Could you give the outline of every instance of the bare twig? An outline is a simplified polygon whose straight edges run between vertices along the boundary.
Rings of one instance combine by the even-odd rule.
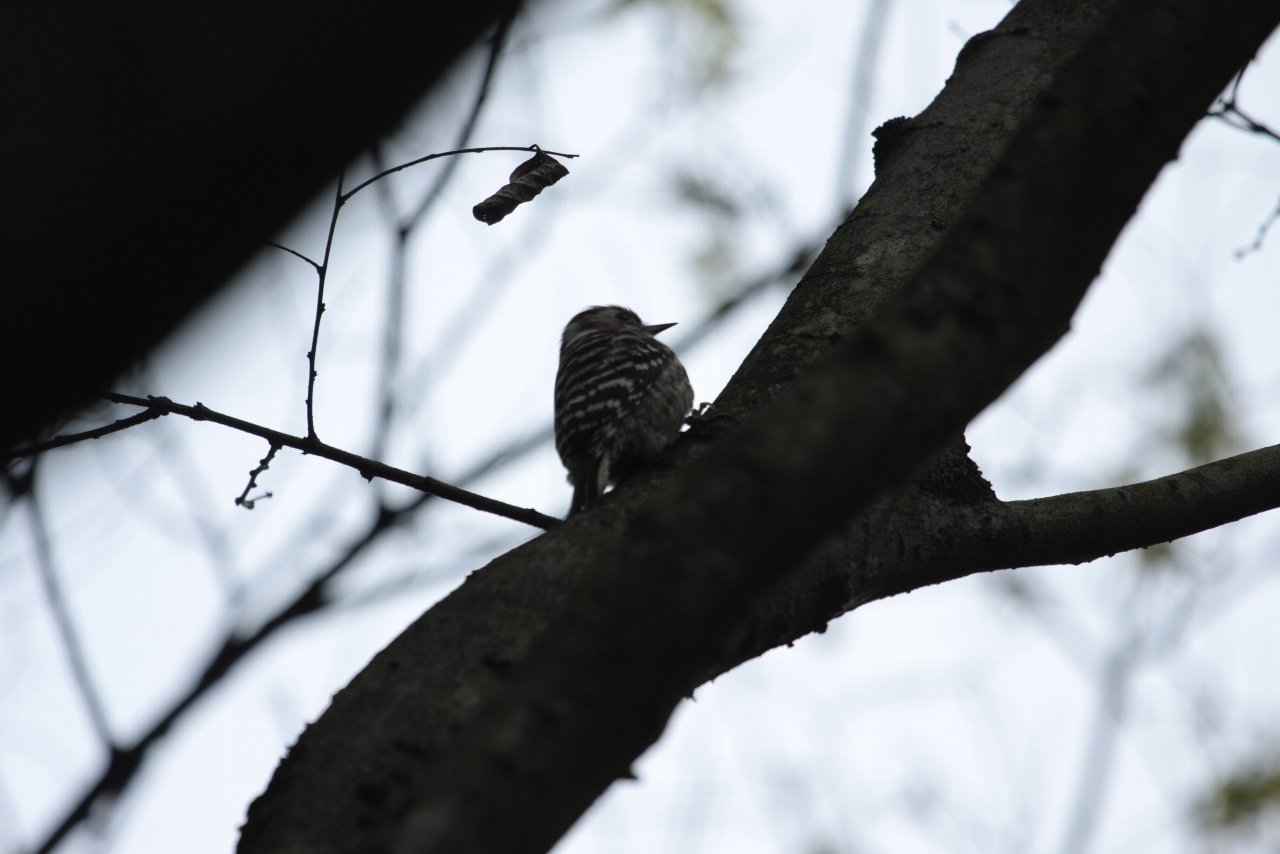
[[[447,156],[495,151],[523,151],[535,153],[539,150],[535,145],[528,146],[494,146],[467,148],[431,154],[384,170],[367,179],[346,193],[342,199],[344,203],[361,190],[381,179],[390,175],[421,163]],[[548,151],[544,153],[554,156],[568,158],[576,158],[581,155],[561,152]]]
[[[388,176],[418,164],[439,158],[463,154],[505,150],[537,152],[541,150],[535,145],[525,147],[513,146],[496,146],[459,149],[431,154],[381,171],[347,191],[343,192],[343,178],[340,173],[325,243],[322,261],[318,263],[303,254],[277,243],[268,244],[287,252],[312,265],[318,276],[316,305],[311,346],[307,353],[308,365],[307,396],[305,400],[308,438],[318,441],[314,420],[314,387],[317,376],[316,359],[321,318],[325,309],[324,292],[337,222],[343,206],[361,190]],[[545,152],[567,158],[573,158],[579,155],[556,152]]]
[[[1280,143],[1280,133],[1257,121],[1242,111],[1238,105],[1238,97],[1239,89],[1248,66],[1247,64],[1234,77],[1226,96],[1220,99],[1216,105],[1208,111],[1208,116],[1218,119],[1235,128],[1270,137]]]
[[[1121,552],[1175,540],[1280,507],[1280,445],[1274,445],[1218,460],[1157,479],[1127,485],[1027,500],[982,503],[957,512],[948,527],[952,564],[926,581],[912,579],[910,589],[951,580],[979,572],[1034,566],[1084,563]],[[854,600],[858,604],[900,591],[894,584]]]
[[[324,594],[326,585],[400,517],[394,510],[380,515],[364,536],[352,543],[345,554],[331,565],[286,606],[246,638],[230,632],[189,689],[129,747],[113,749],[108,765],[67,812],[57,826],[36,847],[37,854],[50,854],[72,830],[88,818],[95,805],[120,793],[135,777],[144,759],[154,745],[167,734],[172,725],[229,672],[233,666],[261,646],[281,628],[296,619],[320,610],[328,601]]]
[[[316,266],[318,280],[316,304],[311,345],[307,353],[308,365],[308,376],[306,404],[306,416],[309,439],[318,440],[314,424],[314,387],[317,376],[316,360],[321,319],[325,309],[324,292],[331,254],[332,246],[339,214],[346,200],[342,193],[343,177],[340,173],[337,183],[335,199],[325,243],[322,262]]]
[[[432,478],[411,473],[326,444],[313,436],[299,437],[215,411],[198,402],[193,406],[176,403],[164,397],[154,396],[143,398],[111,392],[103,396],[111,401],[184,416],[197,421],[208,421],[263,438],[274,445],[294,448],[306,454],[322,457],[354,469],[367,480],[377,477],[417,489],[459,504],[543,529],[548,529],[558,524],[560,520],[529,508],[520,508],[469,491]]]
[[[1252,253],[1259,251],[1270,229],[1280,218],[1280,200],[1276,206],[1258,227],[1254,240],[1249,244],[1236,250],[1234,254],[1237,260],[1241,259]]]
[[[46,441],[11,450],[0,457],[5,462],[38,454],[53,449],[88,440],[100,438],[161,417],[167,413],[149,410],[114,421],[109,424],[86,431],[58,436]]]
[[[243,491],[235,500],[236,506],[242,506],[249,510],[253,510],[257,500],[272,497],[272,492],[267,492],[254,499],[248,498],[248,494],[256,485],[257,477],[268,469],[276,453],[281,449],[280,445],[272,443],[267,453],[260,461],[258,466],[249,472],[249,479]]]
[[[430,506],[438,496],[425,491],[398,508],[383,507],[360,535],[351,541],[341,555],[315,574],[310,584],[248,637],[239,637],[229,632],[191,686],[130,746],[113,751],[107,766],[90,782],[48,835],[34,847],[37,852],[51,852],[105,799],[117,797],[133,783],[151,749],[168,733],[169,729],[209,692],[239,663],[255,652],[280,629],[299,619],[316,615],[331,604],[330,587],[386,531]],[[801,270],[820,242],[797,249],[790,261],[751,282],[689,330],[679,347],[694,347],[753,297],[794,270]],[[525,457],[551,440],[552,430],[548,423],[506,443],[456,477],[456,485],[467,486]],[[135,405],[150,405],[149,399],[137,398],[126,401]],[[156,417],[167,415],[167,411],[148,409]]]
[[[268,242],[268,246],[279,249],[300,259],[310,265],[319,272],[320,264],[309,257],[293,249],[276,242]]]
[[[1235,102],[1225,102],[1209,111],[1209,116],[1216,118],[1233,127],[1249,132],[1269,137],[1275,141],[1280,142],[1280,133],[1253,118],[1239,109]]]
[[[190,688],[180,697],[130,747],[113,749],[109,764],[85,790],[54,829],[35,849],[40,854],[46,854],[56,848],[70,831],[84,821],[100,800],[119,795],[135,778],[151,748],[165,736],[172,725],[226,676],[234,666],[254,652],[279,630],[292,622],[318,613],[331,604],[330,585],[388,530],[427,506],[440,496],[423,492],[412,501],[399,508],[383,507],[364,532],[349,543],[345,551],[314,576],[308,586],[246,638],[229,632]],[[472,483],[548,441],[549,429],[513,442],[460,476],[459,483]]]

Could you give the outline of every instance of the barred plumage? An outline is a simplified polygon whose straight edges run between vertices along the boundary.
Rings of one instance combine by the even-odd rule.
[[[693,403],[693,392],[685,370],[672,350],[653,336],[675,324],[645,325],[633,311],[619,306],[594,306],[575,315],[564,328],[555,387],[555,443],[574,489],[570,515],[592,506],[608,485],[616,483],[659,454],[674,441]]]

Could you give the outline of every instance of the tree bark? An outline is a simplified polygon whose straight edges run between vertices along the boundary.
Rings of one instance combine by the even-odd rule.
[[[1115,237],[1204,109],[1280,19],[1272,1],[1104,0],[1071,4],[1025,0],[993,31],[970,40],[940,98],[915,120],[897,120],[879,131],[876,184],[843,224],[716,404],[719,416],[700,424],[672,455],[674,466],[621,489],[601,507],[503,556],[476,573],[375,658],[301,737],[249,814],[240,851],[545,851],[662,731],[674,706],[704,680],[874,598],[1040,555],[1059,560],[1054,526],[1081,536],[1080,509],[1112,508],[1107,533],[1066,552],[1067,559],[1084,560],[1195,530],[1196,502],[1222,496],[1210,489],[1186,495],[1194,503],[1167,525],[1160,524],[1161,500],[1178,487],[1155,481],[1124,495],[1061,497],[1058,506],[999,503],[968,458],[957,432],[1060,337]],[[1276,452],[1181,476],[1242,496],[1205,526],[1277,505],[1280,491]],[[1142,498],[1149,512],[1115,512]]]

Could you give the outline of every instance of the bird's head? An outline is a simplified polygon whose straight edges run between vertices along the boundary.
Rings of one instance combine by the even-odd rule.
[[[609,306],[592,306],[577,313],[566,325],[562,339],[562,346],[566,347],[582,335],[602,331],[615,331],[626,329],[643,331],[649,334],[654,335],[675,325],[674,323],[646,325],[633,310],[622,306],[611,305]]]

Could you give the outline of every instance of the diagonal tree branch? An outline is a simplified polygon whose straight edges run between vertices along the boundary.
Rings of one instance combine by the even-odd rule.
[[[239,663],[262,647],[282,629],[296,621],[319,613],[333,601],[333,584],[386,532],[431,504],[438,497],[430,493],[423,493],[399,508],[383,507],[367,528],[349,542],[344,551],[313,576],[307,586],[247,637],[230,632],[220,640],[215,651],[189,688],[146,730],[131,745],[113,747],[107,767],[82,792],[49,833],[33,850],[43,853],[53,851],[71,831],[99,809],[101,800],[121,796],[136,778],[145,758],[177,722]],[[545,443],[549,438],[538,433],[525,440],[513,442],[460,476],[457,482],[467,485],[483,478],[502,465]]]
[[[8,461],[40,454],[47,451],[88,440],[99,438],[163,417],[164,412],[148,409],[131,416],[119,419],[103,426],[80,432],[56,436],[45,441],[13,449],[6,453],[0,454],[0,459]]]
[[[100,800],[122,796],[136,778],[152,748],[164,738],[169,729],[229,673],[233,667],[263,646],[286,625],[322,611],[332,600],[332,585],[386,531],[431,505],[436,496],[426,491],[404,505],[395,508],[383,507],[364,532],[355,537],[338,557],[313,575],[310,584],[266,622],[263,628],[244,638],[229,634],[221,640],[205,668],[186,691],[127,747],[115,747],[107,765],[83,790],[35,849],[40,852],[52,851],[77,826],[100,808]],[[688,331],[677,346],[680,350],[696,346],[752,297],[801,270],[822,243],[812,241],[798,248],[788,262],[753,279]],[[457,478],[456,485],[467,486],[518,460],[552,440],[549,424],[503,445]],[[7,460],[31,455],[122,430],[167,415],[160,409],[147,409],[137,414],[82,433],[70,434],[9,453]]]
[[[208,421],[265,439],[274,446],[289,447],[310,455],[324,458],[356,470],[364,479],[380,478],[407,486],[462,505],[544,529],[554,527],[560,520],[529,508],[521,508],[465,490],[439,480],[405,471],[326,444],[313,437],[296,436],[215,411],[199,403],[192,406],[176,403],[164,397],[152,396],[143,398],[111,392],[102,396],[117,403],[139,406],[161,414],[177,414],[198,421]]]
[[[1221,526],[1280,506],[1280,444],[1206,464],[1178,473],[1132,485],[967,508],[953,518],[957,557],[970,568],[965,574],[987,570],[1057,564],[1080,564],[1121,552],[1164,543]]]
[[[785,571],[974,417],[1066,332],[1072,315],[1121,229],[1212,98],[1280,20],[1280,9],[1266,2],[1237,2],[1225,11],[1207,0],[1157,4],[1124,1],[1057,79],[1013,140],[970,209],[897,303],[696,461],[635,512],[605,550],[594,573],[518,669],[436,760],[399,831],[383,843],[390,851],[461,850],[545,851],[659,735],[676,704],[715,666],[723,638]]]
[[[918,574],[947,559],[949,544],[933,517],[987,498],[949,448],[907,487],[886,492],[886,486],[920,464],[923,449],[940,445],[1063,332],[1075,303],[1152,178],[1225,80],[1280,16],[1260,2],[1234,4],[1229,15],[1189,0],[1163,5],[1093,0],[1064,17],[1050,0],[1024,0],[997,30],[970,41],[945,92],[922,117],[883,128],[877,148],[877,184],[832,239],[718,404],[730,425],[756,413],[749,425],[726,440],[713,428],[676,448],[679,474],[661,473],[621,491],[599,509],[491,563],[382,652],[302,737],[248,816],[241,851],[393,849],[396,837],[370,835],[413,814],[402,841],[412,851],[434,840],[441,850],[544,850],[660,731],[672,707],[701,681],[757,650],[815,629],[851,607],[860,591],[890,590],[898,574]],[[1129,10],[1076,65],[1076,77],[1041,99],[1047,77],[1060,70],[1112,6]],[[934,248],[988,175],[987,188],[921,276],[917,255]],[[785,393],[795,375],[859,327],[834,358]],[[1007,144],[1006,127],[1026,128],[1000,168],[992,169]],[[872,320],[911,280],[913,299]],[[828,538],[795,573],[783,572],[824,535]],[[946,163],[945,174],[920,168],[920,163]]]

